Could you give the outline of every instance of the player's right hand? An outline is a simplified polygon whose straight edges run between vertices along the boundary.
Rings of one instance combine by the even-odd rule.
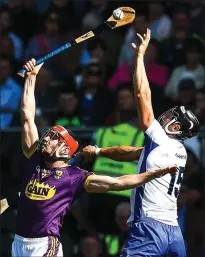
[[[35,66],[36,62],[36,60],[32,58],[30,61],[26,62],[26,63],[23,67],[27,72],[27,76],[33,76],[31,75],[35,76],[37,75],[39,71],[43,64],[44,63],[38,64],[40,65]]]
[[[141,42],[138,47],[137,47],[135,43],[133,43],[131,44],[133,49],[135,50],[136,54],[139,54],[143,56],[145,55],[151,36],[151,32],[150,29],[147,29],[146,33],[142,36],[141,35],[137,33],[137,35],[139,38]]]
[[[156,171],[156,177],[158,177],[158,178],[170,173],[171,174],[176,174],[179,168],[176,166],[170,166],[162,168],[161,168],[157,170]]]
[[[96,156],[96,150],[97,148],[95,146],[89,145],[84,148],[83,149],[81,153],[85,158],[88,158]]]

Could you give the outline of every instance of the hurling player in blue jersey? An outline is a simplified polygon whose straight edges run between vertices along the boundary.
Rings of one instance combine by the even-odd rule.
[[[148,28],[144,36],[137,34],[141,42],[138,48],[133,42],[132,45],[136,55],[135,62],[135,68],[133,78],[134,87],[139,119],[142,128],[145,134],[145,147],[141,149],[141,154],[138,167],[138,173],[147,172],[158,167],[164,167],[168,165],[177,165],[179,168],[177,173],[173,175],[168,174],[163,177],[154,179],[146,184],[132,190],[131,199],[131,215],[128,221],[129,227],[129,232],[128,239],[120,256],[123,257],[147,257],[154,256],[161,257],[165,256],[176,257],[186,257],[186,252],[183,237],[177,221],[177,200],[182,180],[187,157],[186,151],[183,145],[184,140],[197,135],[200,125],[195,115],[183,106],[176,106],[164,113],[156,120],[153,112],[151,98],[151,92],[146,74],[144,62],[144,56],[150,40],[151,33]],[[88,146],[83,149],[83,156],[94,155],[99,155],[119,161],[131,161],[138,160],[139,148],[126,146],[103,148],[102,149]]]

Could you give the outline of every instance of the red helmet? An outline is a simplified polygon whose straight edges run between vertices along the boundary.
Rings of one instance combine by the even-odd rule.
[[[58,140],[58,143],[55,148],[51,153],[47,154],[43,154],[45,157],[49,157],[53,155],[54,152],[56,152],[56,157],[57,159],[61,158],[66,159],[70,159],[73,155],[78,149],[79,145],[78,141],[74,138],[75,136],[72,131],[63,127],[59,125],[56,125],[46,131],[39,141],[39,150],[43,153],[43,149],[48,146],[49,146],[50,142],[53,138],[57,136]],[[63,146],[67,146],[69,148],[69,152],[65,154],[66,153],[61,153],[60,155],[60,151]],[[45,140],[46,136],[47,138],[49,135],[50,140]]]

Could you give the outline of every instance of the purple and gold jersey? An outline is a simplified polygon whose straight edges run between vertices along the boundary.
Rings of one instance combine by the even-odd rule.
[[[30,238],[50,236],[59,236],[59,230],[62,225],[63,218],[68,210],[70,210],[72,203],[84,190],[84,184],[88,176],[92,174],[77,167],[65,166],[67,167],[45,169],[43,165],[40,165],[40,160],[38,165],[30,166],[25,175],[18,208],[16,234],[21,235],[19,236]]]

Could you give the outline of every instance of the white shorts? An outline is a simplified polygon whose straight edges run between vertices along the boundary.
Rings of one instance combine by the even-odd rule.
[[[12,257],[59,257],[63,257],[63,253],[62,246],[58,239],[58,238],[52,236],[40,238],[26,238],[16,235],[15,234],[14,241],[12,244]]]

